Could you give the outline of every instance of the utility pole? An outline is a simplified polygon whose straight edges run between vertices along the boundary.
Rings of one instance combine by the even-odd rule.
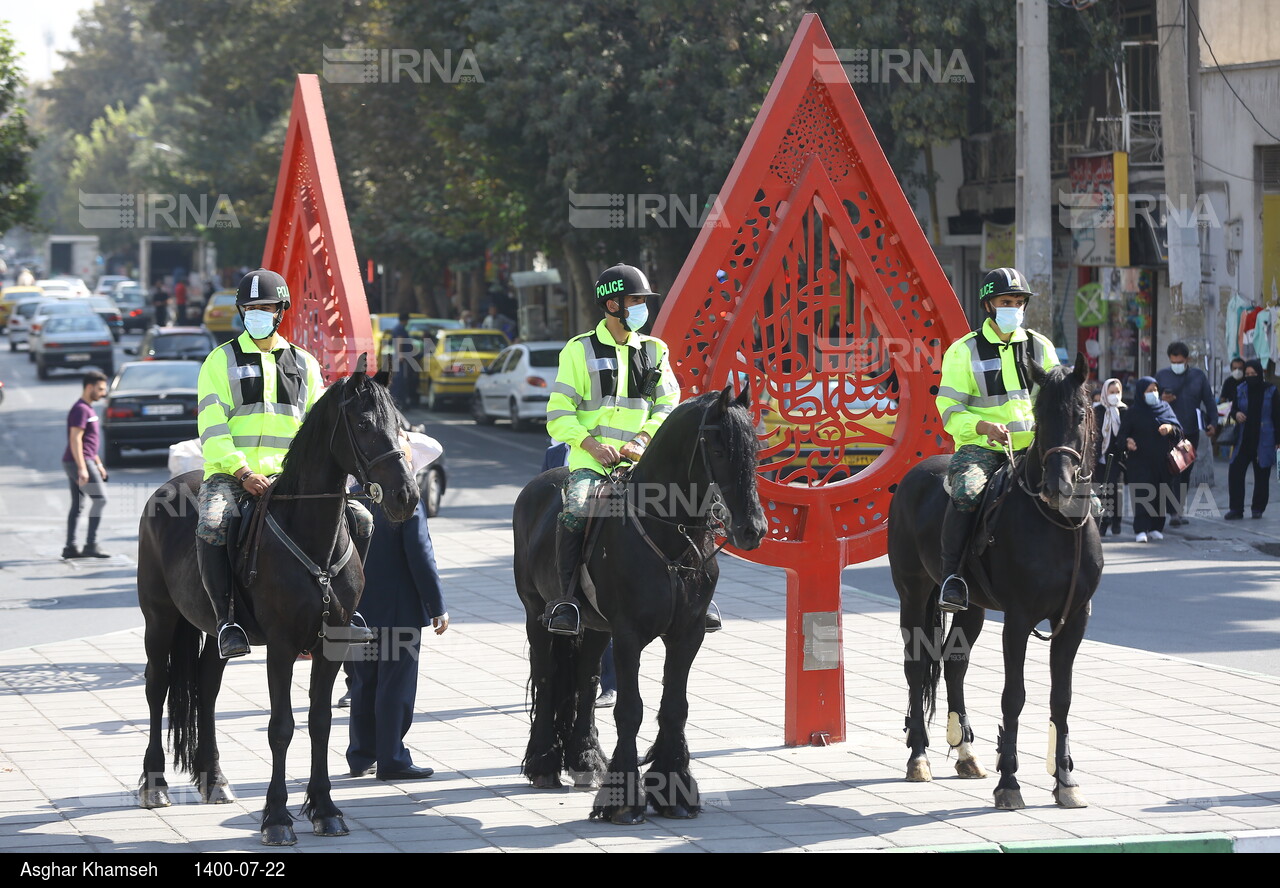
[[[1028,306],[1028,326],[1050,330],[1054,299],[1052,272],[1053,265],[1052,204],[1050,169],[1050,122],[1048,12],[1046,0],[1017,0],[1016,179],[1015,211],[1016,219],[1016,244],[1015,253],[1017,268],[1028,278],[1032,290],[1041,296]]]
[[[1161,325],[1167,336],[1166,342],[1181,340],[1199,343],[1203,341],[1205,328],[1200,296],[1201,288],[1200,249],[1196,208],[1197,201],[1189,107],[1187,53],[1187,18],[1183,0],[1157,0],[1159,90],[1167,211],[1169,294],[1166,303],[1169,312]],[[1154,351],[1161,356],[1164,350],[1157,341]]]

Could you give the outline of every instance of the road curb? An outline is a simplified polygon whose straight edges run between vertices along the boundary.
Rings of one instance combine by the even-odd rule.
[[[1126,837],[1055,840],[1036,840],[1001,843],[987,843],[895,849],[902,852],[929,853],[1231,853],[1265,853],[1280,850],[1280,830],[1229,834],[1222,833],[1170,834]]]

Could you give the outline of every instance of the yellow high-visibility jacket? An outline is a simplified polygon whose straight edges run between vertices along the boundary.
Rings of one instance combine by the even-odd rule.
[[[617,344],[602,320],[594,331],[573,337],[560,352],[557,376],[547,404],[547,432],[553,439],[570,444],[569,469],[589,468],[603,475],[609,471],[581,448],[582,441],[589,436],[620,449],[643,431],[652,437],[680,400],[679,386],[670,368],[666,344],[656,338],[632,332],[624,344]],[[640,390],[640,349],[644,349],[647,365],[657,369],[659,376],[653,400],[642,397]]]
[[[1006,425],[1011,433],[1012,449],[1016,452],[1029,447],[1034,437],[1032,384],[1017,363],[1020,358],[1048,370],[1059,365],[1055,347],[1049,339],[1034,331],[1023,329],[1016,330],[1007,344],[999,339],[993,319],[987,319],[980,329],[963,336],[949,347],[943,357],[942,376],[936,398],[936,406],[946,432],[953,438],[956,448],[971,444],[994,450],[1002,450],[1002,445],[990,445],[985,437],[975,431],[976,424],[982,420]]]
[[[255,472],[270,476],[280,473],[284,456],[307,414],[325,389],[319,361],[305,351],[279,338],[280,347],[270,352],[261,351],[246,332],[213,350],[203,362],[198,380],[198,426],[202,444],[205,480],[217,473],[232,474],[245,465]]]

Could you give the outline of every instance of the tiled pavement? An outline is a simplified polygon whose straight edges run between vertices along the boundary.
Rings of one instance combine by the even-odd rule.
[[[292,852],[375,851],[665,851],[860,850],[1280,829],[1280,680],[1086,640],[1077,661],[1071,747],[1090,808],[1064,811],[1054,806],[1043,764],[1048,695],[1048,646],[1031,642],[1021,743],[1021,778],[1028,807],[1018,813],[991,809],[995,778],[966,782],[950,775],[941,716],[933,728],[933,784],[906,784],[902,727],[905,698],[895,604],[882,596],[846,589],[844,626],[848,741],[825,748],[783,747],[784,582],[780,571],[726,559],[718,594],[729,629],[708,639],[692,674],[689,743],[708,809],[696,821],[653,820],[630,829],[586,820],[592,796],[572,790],[534,791],[516,773],[527,737],[525,641],[510,571],[511,532],[498,522],[448,517],[432,524],[454,625],[445,636],[426,638],[415,725],[407,738],[418,762],[438,769],[431,781],[388,785],[372,777],[335,779],[335,797],[351,829],[350,837],[321,840],[302,827]],[[134,792],[146,740],[141,631],[135,630],[0,653],[0,851],[258,851],[257,823],[269,774],[266,683],[262,652],[231,664],[219,701],[222,763],[239,798],[230,805],[202,806],[174,774],[175,806],[150,812],[136,807]],[[992,625],[977,646],[967,688],[979,758],[992,769],[1002,676],[998,626]],[[288,758],[292,807],[300,805],[307,767],[305,668],[298,668],[294,699],[299,728]],[[647,710],[640,746],[651,741],[661,685],[661,644],[644,655],[642,685]],[[337,709],[329,759],[334,775],[344,773],[345,712]],[[613,748],[612,718],[600,722],[603,746]]]

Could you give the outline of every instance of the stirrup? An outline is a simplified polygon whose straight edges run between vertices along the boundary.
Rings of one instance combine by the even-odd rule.
[[[966,580],[957,573],[949,576],[945,579],[940,589],[939,598],[939,607],[943,610],[949,612],[960,612],[968,609],[969,593]],[[953,580],[958,583],[963,593],[962,598],[958,601],[953,598],[949,599],[946,593],[947,587]]]
[[[721,631],[723,627],[723,623],[721,614],[717,604],[713,600],[708,603],[708,610],[704,617],[705,629],[706,633]]]
[[[231,621],[227,621],[218,628],[216,640],[219,652],[219,656],[223,659],[232,659],[247,655],[251,652],[246,633],[241,626]],[[239,639],[224,638],[225,633],[233,629],[239,634]],[[233,644],[239,640],[243,640],[243,644]]]
[[[349,626],[352,631],[352,636],[348,643],[357,645],[371,643],[376,639],[376,635],[368,625],[364,617],[357,611],[353,611]]]
[[[564,600],[557,603],[543,618],[544,625],[549,633],[570,636],[575,636],[579,634],[581,625],[580,611],[576,603],[570,600]],[[561,608],[572,608],[572,628],[562,625],[554,625],[560,617]]]

